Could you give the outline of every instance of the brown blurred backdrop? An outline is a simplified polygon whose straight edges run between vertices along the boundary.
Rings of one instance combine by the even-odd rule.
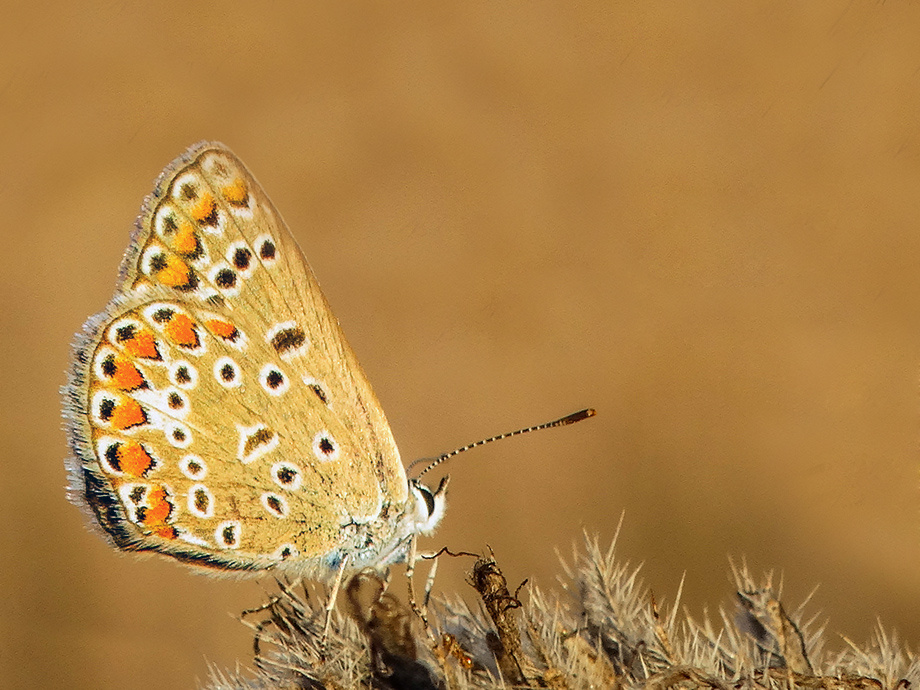
[[[0,28],[0,297],[2,386],[0,504],[0,687],[194,687],[212,662],[222,667],[251,661],[250,632],[230,617],[262,602],[262,584],[199,577],[170,562],[121,556],[87,531],[77,510],[64,501],[59,397],[73,332],[109,299],[131,224],[158,171],[189,144],[208,137],[231,145],[257,175],[299,239],[383,402],[406,461],[592,404],[600,415],[578,426],[491,446],[453,462],[449,515],[429,547],[494,548],[510,580],[554,586],[557,547],[567,552],[584,528],[609,542],[621,511],[626,515],[619,553],[643,566],[657,597],[670,602],[685,571],[685,602],[695,615],[729,600],[728,554],[785,574],[788,603],[795,604],[820,582],[814,603],[830,619],[829,630],[865,641],[879,616],[915,648],[920,642],[920,535],[918,439],[920,343],[920,6],[841,2],[667,3],[663,13],[652,3],[345,3],[323,11],[303,3],[6,3]],[[442,563],[440,588],[465,593],[463,562]]]

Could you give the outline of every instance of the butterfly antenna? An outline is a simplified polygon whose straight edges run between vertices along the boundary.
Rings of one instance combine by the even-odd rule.
[[[461,453],[499,440],[540,430],[573,424],[596,415],[596,411],[592,408],[587,408],[553,421],[512,431],[474,442],[443,454],[433,460],[415,477],[417,479],[447,460]],[[429,460],[428,458],[420,458],[409,465],[409,471],[416,465]]]

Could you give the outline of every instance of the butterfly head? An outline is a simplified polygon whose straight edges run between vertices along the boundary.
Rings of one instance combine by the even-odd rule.
[[[449,482],[449,476],[445,476],[434,491],[416,479],[409,480],[409,488],[411,497],[415,504],[413,532],[425,535],[431,534],[436,528],[443,517],[446,507],[446,489]]]

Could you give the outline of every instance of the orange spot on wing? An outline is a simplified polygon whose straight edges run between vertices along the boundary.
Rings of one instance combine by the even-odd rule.
[[[145,379],[139,370],[128,360],[118,357],[115,361],[115,371],[109,379],[112,384],[118,389],[128,391],[136,389],[140,387],[145,383]]]
[[[140,404],[136,401],[130,398],[122,398],[116,405],[113,410],[109,421],[113,427],[123,430],[146,423],[147,419],[145,414]]]
[[[195,254],[199,246],[197,237],[194,226],[186,222],[182,222],[179,229],[171,240],[171,248],[178,253],[185,255],[190,255]]]
[[[221,193],[225,200],[231,204],[237,206],[246,206],[248,197],[248,187],[242,179],[237,178],[229,185],[222,188]]]
[[[155,278],[163,284],[170,287],[183,287],[191,284],[191,269],[186,263],[177,257],[171,255],[166,258],[166,266],[156,272]]]
[[[173,526],[169,525],[163,525],[155,528],[153,531],[156,536],[167,539],[174,539],[178,537],[178,532]]]
[[[207,224],[211,225],[215,224],[216,203],[212,195],[208,193],[203,193],[192,206],[190,210],[190,214],[193,219],[200,224]]]
[[[178,344],[193,347],[199,344],[198,336],[194,328],[194,323],[191,318],[184,314],[179,313],[175,313],[166,325],[164,330],[168,337],[174,342]]]
[[[143,523],[148,526],[152,527],[164,524],[166,520],[172,512],[172,506],[167,497],[167,493],[163,487],[156,487],[150,491],[147,501],[148,505],[147,509],[144,514]]]
[[[129,354],[135,357],[157,360],[161,359],[156,344],[155,340],[151,332],[147,330],[137,330],[131,337],[123,341],[123,345]]]
[[[119,466],[124,473],[134,477],[141,477],[154,465],[154,461],[141,444],[134,441],[128,441],[118,447],[118,454]]]
[[[225,339],[233,339],[237,336],[238,332],[237,328],[231,323],[216,319],[205,321],[205,324],[209,331],[216,336]]]

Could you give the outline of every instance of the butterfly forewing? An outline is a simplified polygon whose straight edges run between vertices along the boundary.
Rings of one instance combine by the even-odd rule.
[[[341,538],[342,525],[369,520],[391,505],[400,510],[408,497],[405,475],[385,416],[299,248],[266,195],[240,161],[220,144],[201,144],[167,166],[146,204],[124,263],[120,288],[106,311],[90,320],[77,343],[74,378],[68,388],[72,439],[77,457],[74,482],[106,531],[123,548],[153,549],[224,568],[261,568],[289,558],[313,559],[329,553]]]

